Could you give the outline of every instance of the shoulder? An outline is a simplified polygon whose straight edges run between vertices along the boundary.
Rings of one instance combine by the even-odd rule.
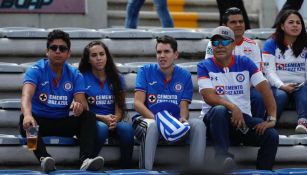
[[[256,45],[256,42],[253,40],[249,38],[244,36],[243,39],[244,42],[249,44],[252,45]]]
[[[191,73],[187,70],[183,68],[176,65],[175,64],[174,68],[177,72],[183,76],[191,76]]]

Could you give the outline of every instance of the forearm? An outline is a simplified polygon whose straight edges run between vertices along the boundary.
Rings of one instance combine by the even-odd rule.
[[[154,115],[143,103],[139,102],[135,102],[135,108],[136,112],[137,112],[145,118],[152,119],[154,119]]]

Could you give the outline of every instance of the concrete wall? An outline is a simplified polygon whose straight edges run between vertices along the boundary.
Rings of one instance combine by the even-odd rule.
[[[86,0],[87,9],[87,13],[85,15],[79,14],[21,14],[6,14],[0,13],[0,27],[26,26],[29,27],[51,28],[58,27],[74,27],[91,28],[98,29],[107,27],[107,0]]]

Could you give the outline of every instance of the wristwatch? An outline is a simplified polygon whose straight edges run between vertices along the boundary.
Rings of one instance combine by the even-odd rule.
[[[267,117],[266,121],[269,122],[274,121],[275,124],[276,122],[276,117],[271,116],[267,116]]]

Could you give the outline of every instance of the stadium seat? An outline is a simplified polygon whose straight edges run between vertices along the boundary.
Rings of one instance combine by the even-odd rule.
[[[109,28],[105,29],[99,29],[98,32],[99,32],[107,38],[114,39],[152,39],[153,37],[153,36],[152,32],[147,31],[139,29],[135,29],[117,28]]]
[[[19,65],[14,63],[10,63],[0,62],[0,90],[5,91],[13,91],[20,90],[22,85],[23,77],[23,72],[24,72],[23,68]]]
[[[190,29],[171,28],[170,28],[155,28],[153,29],[149,29],[149,31],[151,31],[153,33],[154,37],[158,37],[166,35],[173,37],[173,38],[183,40],[183,39],[196,40],[204,39],[204,37],[203,33]]]
[[[9,174],[16,175],[44,175],[46,174],[37,171],[27,170],[0,170],[0,175],[11,175]]]
[[[196,74],[197,72],[197,64],[200,62],[188,62],[184,63],[178,63],[177,66],[179,66],[187,70],[191,73]]]
[[[122,169],[118,170],[114,170],[104,171],[109,175],[133,175],[131,174],[136,175],[145,175],[160,174],[158,171],[154,171],[143,169]]]
[[[51,172],[50,171],[49,175],[107,175],[106,173],[98,172],[91,171],[77,170],[59,170]]]
[[[277,169],[276,172],[278,175],[289,175],[293,174],[298,175],[306,175],[307,173],[307,168],[287,168],[283,169]]]
[[[140,67],[142,67],[146,64],[156,64],[156,62],[130,62],[128,63],[124,63],[124,66],[129,68],[130,72],[134,73],[138,73],[137,72]]]
[[[209,39],[210,39],[212,35],[211,36],[212,31],[216,28],[206,28],[202,29],[198,29],[197,31],[201,32],[202,34],[203,32],[204,38]]]
[[[306,145],[307,145],[307,134],[297,134],[295,135],[290,135],[289,138],[296,139],[297,140],[297,144]]]
[[[14,135],[0,134],[0,144],[1,146],[8,145],[20,145],[22,144],[20,138],[20,137]]]
[[[276,175],[278,174],[272,171],[264,170],[247,170],[249,169],[245,170],[244,169],[242,170],[237,170],[231,173],[228,174],[235,175]]]
[[[48,33],[49,32],[56,29],[63,30],[63,31],[68,33],[71,39],[99,39],[104,37],[101,33],[94,29],[85,28],[71,27],[62,27],[58,28],[52,28],[48,29]],[[73,40],[72,42],[74,42]]]
[[[256,29],[252,29],[246,30],[244,35],[252,39],[258,39],[265,40],[267,39],[274,33],[275,29],[271,28],[258,28]]]
[[[3,38],[27,38],[31,39],[36,38],[46,38],[48,33],[45,29],[40,28],[26,27],[3,27],[5,28],[0,28],[0,37]]]
[[[286,135],[279,135],[279,145],[294,145],[298,144],[298,139],[296,138],[287,137]]]

